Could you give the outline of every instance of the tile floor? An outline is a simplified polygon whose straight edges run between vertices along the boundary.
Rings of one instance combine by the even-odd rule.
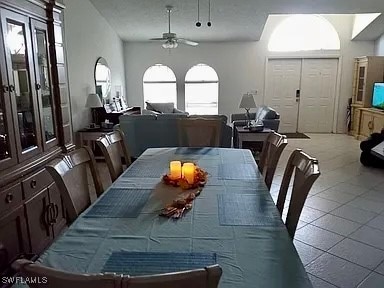
[[[319,160],[321,175],[315,183],[305,204],[294,242],[297,250],[315,288],[341,287],[354,288],[375,288],[384,287],[384,170],[370,169],[361,165],[359,161],[360,152],[359,147],[359,142],[346,135],[330,135],[310,134],[311,139],[288,139],[289,143],[282,155],[271,190],[271,193],[276,202],[279,187],[286,163],[290,154],[295,148],[299,148]]]

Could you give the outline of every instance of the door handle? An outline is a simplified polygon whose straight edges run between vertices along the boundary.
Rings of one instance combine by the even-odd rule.
[[[3,92],[5,93],[9,91],[9,87],[5,85],[3,85]]]
[[[296,92],[296,102],[299,102],[300,100],[300,93],[301,93],[300,89],[297,89]]]
[[[46,206],[43,213],[44,223],[46,226],[50,226],[51,225],[50,222],[51,224],[50,206],[52,204],[47,205],[49,206]]]
[[[41,88],[41,84],[37,83],[35,84],[36,90],[40,90]]]
[[[9,90],[10,92],[14,92],[15,90],[15,86],[13,85],[9,85]]]

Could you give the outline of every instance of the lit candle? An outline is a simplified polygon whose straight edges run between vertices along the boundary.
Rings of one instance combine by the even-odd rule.
[[[171,161],[170,164],[170,178],[176,180],[181,178],[181,174],[182,170],[181,162],[179,161]]]
[[[182,174],[185,179],[186,179],[189,184],[193,184],[194,183],[195,169],[195,165],[192,163],[184,163],[182,169]]]

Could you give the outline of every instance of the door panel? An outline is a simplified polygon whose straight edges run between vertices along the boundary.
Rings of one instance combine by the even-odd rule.
[[[380,133],[383,128],[384,130],[384,115],[379,115],[375,114],[373,117],[373,132],[376,133]]]
[[[49,213],[49,207],[50,203],[49,198],[48,191],[49,190],[45,189],[27,202],[25,205],[30,236],[31,250],[35,253],[39,254],[50,244],[53,239],[53,233],[49,220],[47,213]]]
[[[293,133],[297,132],[298,108],[298,104],[296,101],[296,91],[300,88],[301,66],[301,59],[277,59],[268,61],[267,80],[267,87],[265,101],[266,105],[270,106],[276,110],[280,115],[280,121],[279,131],[285,133]]]
[[[298,130],[301,132],[324,133],[331,133],[333,128],[334,104],[335,99],[338,63],[338,59],[303,59],[301,83],[301,90],[299,110],[299,121]]]
[[[27,234],[27,229],[25,221],[24,210],[23,206],[21,206],[15,210],[15,211],[0,219],[0,272],[7,268],[10,262],[13,261],[16,256],[23,253],[29,252],[29,248]]]
[[[361,135],[367,137],[372,133],[373,125],[373,119],[372,114],[366,111],[363,111],[361,115],[360,128],[359,130],[360,134]]]
[[[14,142],[14,129],[12,119],[11,107],[9,87],[6,67],[4,51],[4,46],[0,44],[0,111],[0,170],[5,169],[17,163],[17,155],[16,146]]]
[[[67,223],[65,215],[65,211],[63,203],[60,192],[58,189],[57,185],[54,183],[48,187],[50,201],[53,206],[52,207],[52,213],[54,214],[53,221],[53,226],[54,238],[58,237],[65,227],[66,227]]]
[[[35,20],[31,20],[31,27],[33,38],[33,46],[36,80],[35,87],[39,102],[41,128],[42,132],[42,136],[44,151],[58,144],[57,134],[55,122],[55,109],[54,105],[51,81],[50,66],[49,57],[47,25]]]

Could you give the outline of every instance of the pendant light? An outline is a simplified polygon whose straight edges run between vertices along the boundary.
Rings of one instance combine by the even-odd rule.
[[[200,16],[200,0],[197,0],[197,20],[196,25],[197,27],[201,27]]]

